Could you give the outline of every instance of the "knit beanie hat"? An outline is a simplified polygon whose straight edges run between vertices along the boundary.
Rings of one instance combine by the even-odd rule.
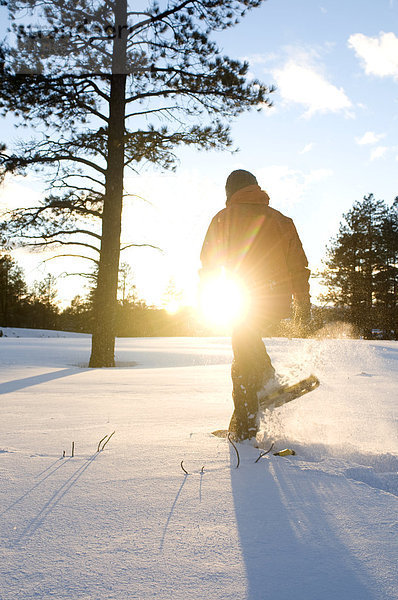
[[[226,193],[227,198],[230,198],[234,193],[243,188],[252,185],[258,184],[256,177],[248,171],[239,169],[232,172],[227,178],[225,187]]]

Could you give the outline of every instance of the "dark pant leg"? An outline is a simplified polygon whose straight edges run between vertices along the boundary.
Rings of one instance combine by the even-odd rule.
[[[268,374],[272,376],[274,372],[270,359],[267,353],[258,329],[251,326],[241,326],[233,331],[232,337],[233,359],[231,374],[233,386],[233,398],[235,409],[229,428],[233,428],[240,439],[245,439],[255,436],[257,432],[257,420],[258,404],[257,393],[262,385],[264,376]]]

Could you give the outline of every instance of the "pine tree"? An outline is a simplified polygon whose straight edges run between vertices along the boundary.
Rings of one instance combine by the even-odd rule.
[[[382,224],[381,239],[381,243],[382,263],[375,277],[376,281],[376,288],[375,295],[379,326],[383,331],[385,338],[398,337],[398,199],[397,197],[389,210]]]
[[[231,146],[229,121],[248,108],[269,104],[267,95],[271,90],[257,81],[246,81],[248,64],[225,57],[211,38],[213,33],[234,26],[246,11],[259,6],[263,0],[171,0],[159,3],[149,0],[138,8],[124,0],[55,0],[47,4],[36,0],[4,0],[13,19],[30,9],[38,19],[39,27],[30,27],[14,23],[14,43],[3,48],[4,57],[0,107],[4,114],[11,112],[24,123],[40,129],[41,138],[23,144],[13,152],[1,151],[3,173],[18,173],[34,166],[48,173],[50,192],[42,204],[34,209],[15,211],[2,227],[28,244],[55,244],[77,248],[99,267],[94,304],[94,328],[90,366],[114,366],[115,318],[116,310],[124,172],[127,167],[136,168],[147,161],[163,168],[174,168],[176,163],[175,148],[185,144],[207,149]]]
[[[58,324],[58,318],[59,310],[57,300],[58,293],[56,285],[56,278],[50,273],[41,281],[37,281],[33,284],[29,300],[29,313],[30,327],[44,329],[56,329]]]
[[[21,326],[22,322],[22,317],[24,302],[27,296],[27,288],[22,270],[15,261],[9,254],[4,254],[0,256],[0,324],[5,327],[12,326]]]
[[[128,303],[133,303],[138,300],[138,297],[131,267],[127,262],[121,262],[119,270],[119,280],[118,295],[121,305]]]
[[[397,237],[396,204],[390,209],[384,201],[375,199],[372,193],[363,198],[363,202],[356,202],[351,209],[344,215],[338,233],[327,250],[325,264],[326,268],[322,274],[324,282],[329,290],[323,298],[346,312],[349,320],[367,337],[371,336],[372,329],[391,327],[396,312],[397,258]]]
[[[83,298],[77,294],[72,300],[69,306],[63,309],[59,316],[58,321],[62,330],[86,333],[90,333],[92,321],[92,306],[88,298]]]
[[[174,279],[175,278],[170,278],[164,293],[162,297],[162,305],[165,309],[167,311],[172,314],[178,312],[183,306],[183,294],[182,290],[179,290]]]

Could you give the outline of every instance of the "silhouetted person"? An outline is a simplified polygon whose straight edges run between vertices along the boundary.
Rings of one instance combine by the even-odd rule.
[[[205,279],[222,267],[242,282],[250,300],[248,311],[234,328],[232,335],[233,361],[231,371],[233,386],[233,398],[235,409],[229,428],[238,440],[250,439],[256,435],[258,428],[258,392],[274,378],[275,373],[261,336],[272,324],[291,315],[293,297],[297,314],[303,322],[310,317],[309,277],[308,262],[294,224],[292,220],[269,206],[269,195],[260,188],[254,175],[244,170],[235,170],[228,176],[226,183],[226,207],[213,218],[206,235],[201,254],[201,280]]]

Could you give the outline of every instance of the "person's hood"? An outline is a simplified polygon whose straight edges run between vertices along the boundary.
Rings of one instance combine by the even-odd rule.
[[[227,199],[226,204],[227,207],[238,204],[262,204],[269,205],[270,198],[266,191],[262,190],[259,185],[255,184],[240,189]]]

